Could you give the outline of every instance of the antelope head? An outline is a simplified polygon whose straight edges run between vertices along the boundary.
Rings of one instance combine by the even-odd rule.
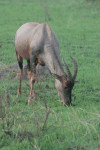
[[[71,73],[67,65],[64,60],[63,58],[63,63],[66,69],[67,73],[68,74],[64,73],[62,76],[56,75],[58,74],[53,74],[52,72],[52,74],[55,79],[59,80],[62,85],[61,87],[63,88],[60,89],[59,87],[55,87],[61,90],[59,90],[58,89],[58,93],[61,99],[61,103],[62,102],[64,106],[69,106],[71,103],[71,94],[73,87],[75,83],[76,82],[78,82],[74,79],[76,79],[77,73],[78,68],[77,65],[76,61],[70,56],[74,64],[74,72],[72,76]]]

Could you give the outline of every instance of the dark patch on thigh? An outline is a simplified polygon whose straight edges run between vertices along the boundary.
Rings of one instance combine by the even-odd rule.
[[[30,60],[27,60],[27,68],[30,72]]]
[[[18,62],[19,66],[22,71],[23,68],[23,63],[22,62]]]

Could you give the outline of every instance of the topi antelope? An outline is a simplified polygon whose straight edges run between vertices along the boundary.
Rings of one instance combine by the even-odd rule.
[[[15,49],[18,62],[20,70],[19,71],[19,86],[18,90],[17,97],[21,95],[21,80],[23,69],[23,58],[27,60],[27,70],[28,76],[30,83],[31,88],[29,97],[28,104],[32,105],[32,98],[36,98],[36,96],[34,88],[35,77],[36,71],[36,66],[38,63],[43,66],[45,65],[50,69],[51,73],[54,78],[55,82],[55,84],[58,94],[61,99],[61,103],[62,102],[64,106],[69,106],[71,103],[71,92],[74,85],[77,74],[77,64],[73,58],[71,57],[72,60],[74,64],[74,72],[72,76],[71,73],[67,65],[63,59],[63,63],[67,71],[67,74],[64,72],[59,52],[59,44],[55,34],[52,29],[49,25],[45,23],[41,24],[35,23],[27,23],[25,24],[24,24],[17,30],[15,38]]]

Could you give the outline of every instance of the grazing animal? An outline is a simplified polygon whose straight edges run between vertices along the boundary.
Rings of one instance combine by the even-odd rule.
[[[44,23],[43,24],[35,23],[31,22],[33,23],[28,23],[24,24],[17,30],[15,38],[15,49],[18,62],[20,70],[19,71],[19,86],[18,90],[17,97],[21,95],[21,80],[23,69],[23,58],[27,60],[27,70],[28,76],[30,83],[31,88],[29,97],[28,104],[32,105],[32,98],[36,98],[36,96],[34,88],[35,77],[36,71],[36,66],[38,63],[43,66],[45,65],[50,69],[51,73],[54,78],[55,84],[58,94],[61,99],[61,103],[62,102],[64,106],[69,106],[71,103],[71,92],[75,82],[75,79],[77,75],[77,64],[75,60],[71,57],[72,60],[74,64],[74,72],[72,76],[67,65],[63,59],[63,63],[67,71],[67,74],[64,72],[59,52],[59,44],[55,34],[52,29],[48,24]]]

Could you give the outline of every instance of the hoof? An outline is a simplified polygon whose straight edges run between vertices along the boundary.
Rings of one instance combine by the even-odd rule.
[[[32,97],[34,100],[38,98],[37,97],[36,93],[34,93],[33,92]]]
[[[21,89],[18,89],[17,95],[17,99],[19,97],[21,97]]]
[[[32,105],[32,99],[29,98],[28,103],[28,105]]]
[[[17,96],[17,98],[22,96],[21,95],[21,94],[18,93]]]
[[[32,105],[32,101],[36,99],[37,99],[37,98],[36,94],[29,96],[28,104],[31,105]]]

